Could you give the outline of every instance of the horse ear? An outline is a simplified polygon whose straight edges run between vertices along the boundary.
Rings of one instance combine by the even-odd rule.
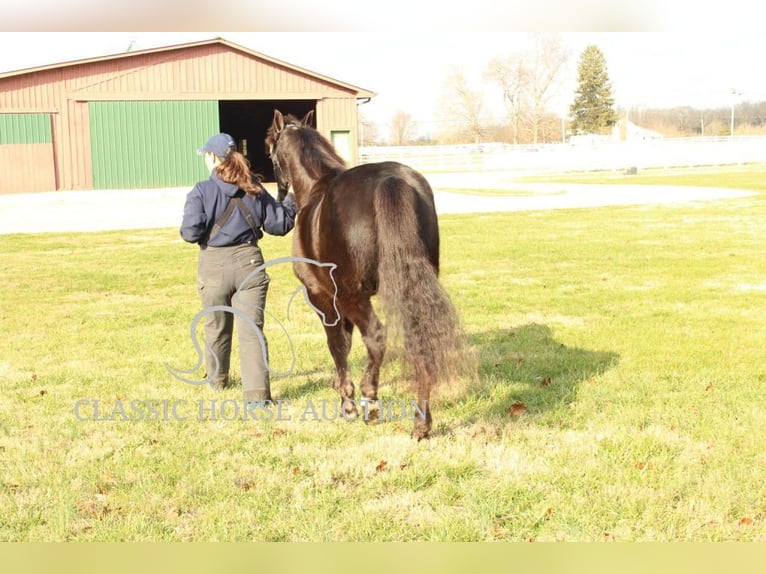
[[[312,127],[312,123],[314,114],[314,110],[310,110],[303,118],[300,123],[304,126]]]
[[[274,111],[273,123],[272,123],[277,133],[281,132],[284,128],[284,117],[282,113],[276,108]]]

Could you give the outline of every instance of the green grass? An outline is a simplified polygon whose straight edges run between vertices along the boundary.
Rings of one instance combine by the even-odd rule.
[[[434,438],[417,444],[409,439],[410,420],[367,425],[361,422],[299,420],[307,403],[333,405],[332,366],[320,323],[303,302],[294,301],[289,319],[284,310],[297,284],[289,268],[273,268],[268,310],[285,323],[296,352],[296,373],[272,383],[275,397],[290,400],[289,421],[198,419],[196,404],[240,399],[238,387],[219,394],[174,380],[163,364],[190,369],[197,360],[187,330],[199,306],[195,288],[196,250],[180,241],[173,229],[125,232],[2,236],[0,313],[5,335],[0,341],[0,541],[268,540],[273,541],[490,541],[677,541],[766,540],[765,411],[766,261],[763,240],[766,205],[764,169],[744,168],[726,172],[658,176],[654,182],[744,187],[762,192],[751,197],[685,205],[617,207],[441,217],[443,275],[478,359],[477,376],[434,400]],[[133,400],[177,401],[184,420],[79,420],[74,411],[78,400],[86,413],[98,400],[101,418]],[[381,397],[408,401],[412,396],[393,352],[382,376]],[[289,341],[269,318],[267,332],[276,368],[289,366]],[[289,254],[290,238],[267,238],[263,245],[267,260]],[[351,359],[357,380],[365,356],[357,334]],[[616,178],[637,184],[640,176]]]
[[[504,197],[508,196],[515,197],[529,197],[537,195],[535,191],[509,189],[505,188],[491,188],[469,189],[454,187],[440,186],[438,190],[453,193],[459,193],[463,195],[478,196],[495,196]],[[547,196],[556,195],[563,195],[563,191],[551,192],[546,193]],[[519,181],[524,181],[520,179]]]
[[[608,185],[619,184],[652,185],[683,185],[763,190],[766,186],[763,177],[766,173],[766,164],[746,164],[737,166],[713,166],[686,168],[651,168],[638,170],[636,174],[630,175],[623,172],[608,171],[580,172],[522,177],[517,181],[587,183]]]

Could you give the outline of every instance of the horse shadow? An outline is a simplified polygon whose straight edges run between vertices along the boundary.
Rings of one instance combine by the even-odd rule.
[[[557,426],[565,419],[560,413],[568,413],[575,402],[580,385],[615,367],[619,362],[619,354],[606,351],[596,351],[567,346],[554,339],[550,326],[534,323],[503,329],[499,329],[468,335],[468,343],[474,350],[473,368],[476,372],[467,391],[443,402],[443,408],[455,408],[463,414],[459,423],[452,428],[482,423],[505,426],[508,421],[522,416],[534,418],[535,424]]]
[[[327,384],[332,377],[329,370],[317,367],[310,369],[291,373],[286,379],[295,379],[303,381],[299,383],[285,384],[280,385],[279,391],[275,393],[275,398],[279,400],[286,400],[291,401],[319,394],[332,385]]]

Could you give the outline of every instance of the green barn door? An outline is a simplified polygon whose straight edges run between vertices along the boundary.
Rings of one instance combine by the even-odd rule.
[[[196,152],[211,135],[219,131],[218,101],[117,101],[113,102],[89,102],[90,130],[94,188],[99,189],[168,187],[190,185],[209,176],[204,164]]]

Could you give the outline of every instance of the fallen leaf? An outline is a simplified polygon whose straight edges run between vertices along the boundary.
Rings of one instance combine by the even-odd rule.
[[[297,466],[296,466],[292,468],[292,472],[295,476],[296,475],[300,473],[300,468]]]
[[[713,390],[713,386],[712,384],[708,384],[705,389],[705,391],[711,391]]]
[[[106,484],[112,485],[116,485],[118,482],[117,478],[112,474],[108,472],[104,472],[101,477],[101,481]]]
[[[387,461],[383,460],[380,460],[380,461],[376,467],[376,472],[381,472],[386,469],[387,465]]]
[[[522,416],[526,412],[526,408],[525,404],[521,403],[515,403],[510,406],[507,410],[507,412],[510,417],[514,418]]]
[[[106,494],[108,490],[109,490],[118,484],[118,481],[116,477],[110,473],[104,472],[101,477],[100,481],[96,486],[97,492],[102,495]]]
[[[85,499],[78,501],[75,505],[76,508],[83,517],[91,519],[101,519],[112,510],[105,501],[103,496],[97,493],[96,500],[90,499]]]
[[[501,527],[494,527],[493,530],[493,539],[498,540],[503,539],[508,536],[509,532],[507,528]]]
[[[236,487],[242,490],[247,491],[254,490],[256,486],[254,482],[246,479],[237,479],[234,483]]]
[[[283,429],[279,428],[275,429],[274,428],[273,435],[276,436],[280,436],[286,434],[287,431]]]
[[[402,463],[399,465],[399,469],[402,470],[403,470],[409,466],[407,463]]]
[[[749,517],[744,517],[739,521],[739,525],[752,525],[753,523],[753,519]]]

